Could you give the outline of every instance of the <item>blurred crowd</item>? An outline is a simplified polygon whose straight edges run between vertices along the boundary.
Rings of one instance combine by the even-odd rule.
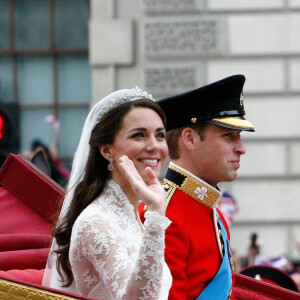
[[[70,175],[70,171],[64,164],[60,158],[58,154],[58,148],[55,144],[49,147],[45,144],[39,139],[34,139],[31,143],[31,149],[27,150],[22,153],[27,159],[32,160],[35,155],[40,151],[41,151],[43,155],[45,160],[48,164],[50,173],[48,174],[53,180],[59,184],[64,187],[67,185]]]

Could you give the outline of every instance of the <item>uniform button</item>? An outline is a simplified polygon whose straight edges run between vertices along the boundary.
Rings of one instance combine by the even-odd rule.
[[[170,187],[166,184],[164,185],[163,186],[164,190],[167,192],[168,191]]]

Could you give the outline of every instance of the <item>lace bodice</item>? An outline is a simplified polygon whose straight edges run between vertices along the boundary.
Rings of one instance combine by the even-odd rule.
[[[107,184],[102,194],[80,214],[73,227],[70,249],[70,261],[75,281],[76,288],[80,294],[100,299],[167,299],[172,280],[170,272],[164,261],[164,244],[165,231],[170,223],[169,219],[154,212],[146,212],[144,228],[136,220],[134,209],[118,184],[111,180]]]

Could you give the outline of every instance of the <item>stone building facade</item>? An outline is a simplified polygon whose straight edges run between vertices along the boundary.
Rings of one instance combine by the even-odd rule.
[[[300,1],[296,0],[124,0],[91,0],[91,17],[89,27],[89,37],[90,61],[92,68],[92,95],[94,102],[116,89],[138,86],[153,94],[156,99],[195,88],[234,74],[242,73],[246,76],[244,95],[247,118],[255,125],[256,133],[244,133],[243,138],[248,153],[243,157],[238,178],[235,182],[220,184],[236,197],[240,210],[231,229],[233,248],[241,255],[246,255],[249,237],[252,232],[257,232],[263,241],[262,254],[270,257],[285,253],[297,259],[300,255],[293,242],[294,235],[300,237],[300,36]]]

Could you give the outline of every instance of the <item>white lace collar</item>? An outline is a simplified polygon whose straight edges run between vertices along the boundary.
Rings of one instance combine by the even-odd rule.
[[[115,180],[109,179],[106,183],[103,191],[99,197],[96,199],[100,202],[105,202],[110,205],[113,205],[118,210],[122,210],[131,216],[135,218],[135,214],[134,207],[131,203],[119,184],[114,181]],[[113,196],[111,197],[107,196],[109,195]]]

